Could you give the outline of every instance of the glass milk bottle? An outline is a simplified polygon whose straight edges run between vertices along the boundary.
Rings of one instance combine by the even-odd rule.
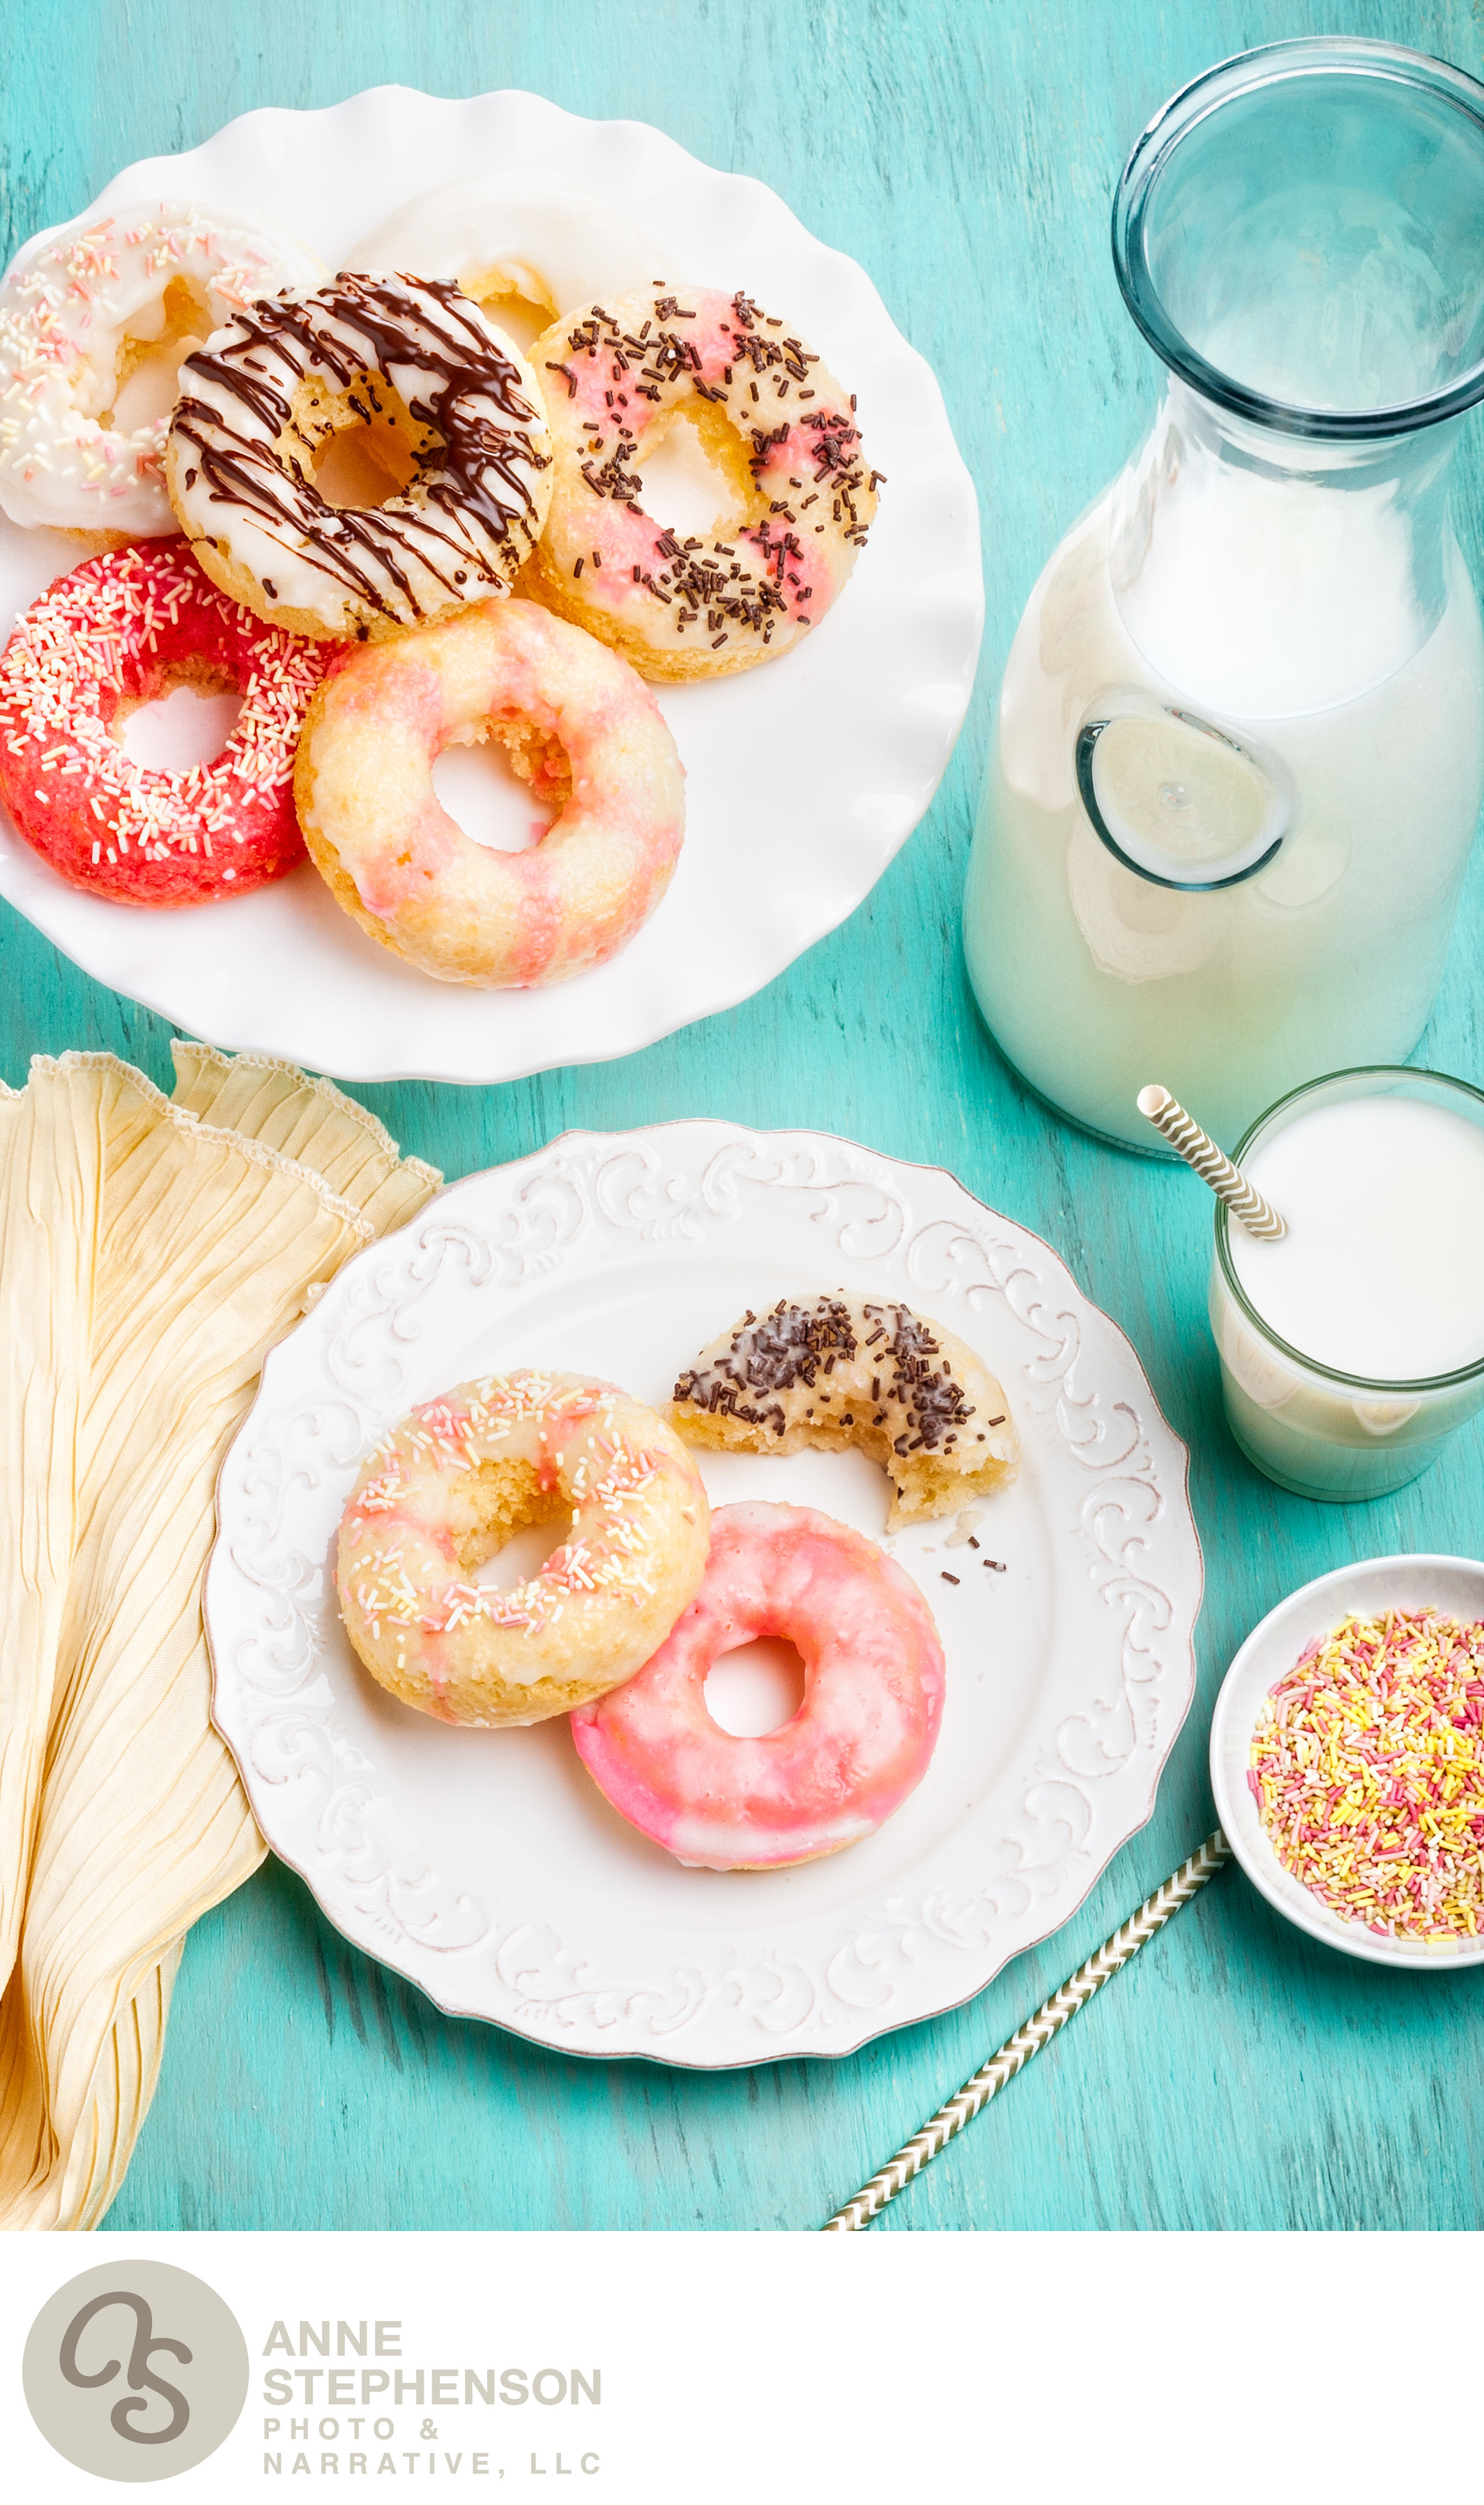
[[[1228,1150],[1262,1107],[1325,1070],[1406,1060],[1431,1009],[1484,785],[1484,650],[1477,603],[1447,516],[1448,474],[1463,412],[1484,394],[1484,87],[1446,65],[1377,42],[1325,38],[1274,45],[1213,69],[1166,105],[1135,147],[1113,203],[1113,259],[1128,309],[1170,371],[1149,440],[1061,544],[1030,598],[1006,671],[965,900],[966,958],[981,1010],[1007,1059],[1045,1100],[1102,1137],[1158,1152],[1134,1098],[1151,1080],[1169,1087]]]

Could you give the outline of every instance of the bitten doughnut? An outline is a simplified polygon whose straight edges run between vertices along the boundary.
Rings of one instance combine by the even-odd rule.
[[[364,1464],[341,1523],[336,1583],[349,1639],[372,1676],[403,1702],[446,1721],[488,1727],[535,1722],[570,1710],[630,1676],[654,1651],[700,1585],[709,1546],[709,1506],[695,1464],[661,1419],[612,1385],[576,1375],[526,1369],[469,1382],[412,1411]],[[505,1590],[478,1584],[472,1575],[518,1529],[571,1512],[571,1530],[537,1573]]]
[[[663,247],[599,198],[558,179],[523,171],[489,175],[443,186],[411,198],[352,249],[344,265],[358,271],[409,271],[452,282],[500,321],[509,304],[539,310],[544,325],[565,309],[642,288],[668,265]]]
[[[294,762],[300,727],[330,653],[266,625],[226,598],[202,574],[182,538],[141,544],[89,560],[53,584],[19,619],[0,659],[0,792],[19,832],[72,886],[120,901],[167,907],[239,896],[292,868],[305,858],[293,799]],[[127,715],[180,685],[243,694],[238,720],[217,759],[183,772],[135,764],[120,741]]]
[[[946,1512],[1013,1483],[1019,1468],[1019,1440],[1001,1386],[967,1345],[901,1303],[825,1293],[808,1305],[783,1299],[760,1319],[753,1311],[704,1351],[677,1382],[670,1415],[679,1431],[694,1445],[787,1454],[807,1446],[828,1449],[857,1445],[886,1469],[894,1490],[887,1527]]]
[[[587,1771],[618,1814],[685,1863],[717,1870],[780,1868],[837,1851],[878,1828],[921,1780],[936,1743],[944,1694],[944,1658],[927,1603],[901,1568],[857,1532],[813,1509],[756,1502],[723,1506],[713,1514],[711,1551],[701,1588],[653,1659],[625,1684],[573,1713],[573,1739]],[[764,1737],[739,1738],[721,1730],[705,1707],[705,1679],[718,1657],[763,1635],[791,1639],[805,1664],[805,1696],[794,1719]]]
[[[304,723],[296,777],[299,812],[310,852],[339,903],[372,937],[437,978],[484,986],[531,987],[559,981],[609,959],[635,932],[664,894],[680,851],[684,825],[683,773],[673,739],[649,689],[618,656],[531,602],[489,602],[408,637],[357,652],[328,678]],[[535,848],[509,853],[474,843],[442,809],[431,782],[431,764],[444,746],[500,737],[539,796],[558,801],[558,815]]]
[[[507,592],[540,533],[550,493],[549,440],[534,370],[458,288],[442,282],[342,274],[325,289],[257,302],[185,363],[166,451],[166,481],[178,516],[206,569],[229,594],[272,621],[308,636],[367,640]],[[313,459],[335,435],[353,428],[403,491],[377,507],[340,509],[327,502],[313,482]]]
[[[555,476],[547,530],[526,580],[532,594],[622,652],[645,676],[664,680],[716,676],[747,668],[791,650],[829,610],[856,562],[876,508],[877,474],[867,470],[851,401],[797,335],[744,296],[661,285],[562,316],[531,348],[551,426]],[[666,528],[646,512],[639,468],[675,422],[690,422],[727,483],[737,517],[699,536]]]
[[[167,414],[129,427],[117,424],[114,405],[140,360],[173,346],[182,356],[259,296],[318,284],[325,272],[318,259],[271,222],[204,206],[168,202],[135,204],[72,227],[20,255],[0,285],[0,507],[17,523],[141,537],[172,533],[177,527],[162,478]]]

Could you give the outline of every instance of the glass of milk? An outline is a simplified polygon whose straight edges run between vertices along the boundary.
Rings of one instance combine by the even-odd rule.
[[[1484,1405],[1484,1094],[1463,1081],[1424,1071],[1383,1066],[1342,1072],[1297,1089],[1263,1113],[1239,1145],[1237,1163],[1288,1224],[1277,1242],[1254,1239],[1219,1202],[1209,1305],[1228,1422],[1247,1458],[1278,1484],[1301,1496],[1350,1501],[1390,1493],[1427,1469],[1452,1432]]]
[[[1457,70],[1387,44],[1319,37],[1272,46],[1213,69],[1164,107],[1134,149],[1113,203],[1113,262],[1130,313],[1168,370],[1167,391],[1147,442],[1059,547],[1032,594],[1007,665],[965,901],[967,962],[982,1012],[1008,1060],[1050,1104],[1114,1143],[1160,1152],[1134,1101],[1151,1076],[1191,1106],[1227,1150],[1262,1107],[1322,1071],[1407,1056],[1431,1012],[1484,785],[1484,649],[1478,606],[1448,517],[1448,476],[1463,413],[1484,395],[1484,88]]]

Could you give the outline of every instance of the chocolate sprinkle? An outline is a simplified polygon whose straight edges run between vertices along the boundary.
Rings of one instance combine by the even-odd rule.
[[[787,1427],[776,1395],[793,1392],[800,1384],[828,1403],[830,1394],[818,1381],[829,1376],[838,1358],[848,1359],[886,1337],[888,1363],[872,1376],[871,1399],[886,1401],[869,1422],[873,1428],[886,1424],[894,1402],[904,1421],[892,1445],[899,1456],[923,1450],[951,1454],[958,1432],[976,1413],[961,1383],[955,1378],[929,1324],[901,1304],[862,1308],[874,1326],[865,1343],[858,1340],[849,1303],[843,1296],[825,1294],[811,1308],[782,1299],[760,1322],[752,1316],[731,1334],[724,1353],[681,1375],[675,1387],[674,1401],[737,1418],[739,1422],[783,1434]]]

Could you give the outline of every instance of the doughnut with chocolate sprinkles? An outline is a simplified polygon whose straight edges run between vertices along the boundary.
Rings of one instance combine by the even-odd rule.
[[[876,509],[878,476],[866,461],[851,400],[795,332],[744,296],[654,283],[651,288],[563,316],[530,349],[547,400],[555,467],[550,515],[521,588],[621,652],[645,677],[668,681],[719,676],[749,668],[795,648],[828,611],[855,565]],[[662,526],[645,511],[641,464],[675,422],[689,422],[726,481],[735,514],[700,536]]]
[[[1019,1441],[1002,1387],[969,1346],[902,1303],[823,1293],[809,1304],[783,1299],[760,1317],[751,1310],[679,1376],[669,1415],[678,1430],[694,1445],[786,1454],[801,1449],[858,1447],[886,1468],[893,1490],[888,1528],[949,1511],[1013,1483],[1019,1468]]]
[[[229,594],[269,620],[313,637],[373,641],[508,591],[541,531],[550,493],[550,445],[536,375],[512,342],[450,282],[343,274],[323,289],[256,302],[185,363],[166,450],[166,480],[175,510],[204,567]],[[314,461],[335,435],[351,429],[402,491],[376,507],[336,508],[314,483]]]

